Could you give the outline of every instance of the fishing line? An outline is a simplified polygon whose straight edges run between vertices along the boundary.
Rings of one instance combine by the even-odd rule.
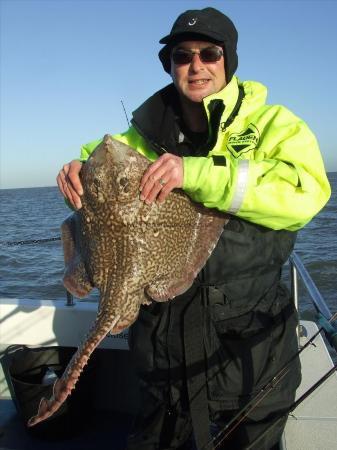
[[[27,245],[38,244],[47,242],[60,241],[61,239],[60,235],[59,237],[55,237],[42,239],[20,240],[22,241],[2,241],[1,240],[0,245],[5,246],[10,246]]]
[[[218,448],[223,442],[242,422],[277,385],[290,370],[290,364],[310,345],[311,345],[316,338],[324,329],[323,325],[307,342],[299,351],[295,353],[273,378],[259,391],[257,395],[244,406],[231,420],[224,428],[222,428],[213,439],[200,450],[205,450],[213,448],[214,443],[215,444],[214,449]],[[331,323],[337,319],[337,311],[327,322]]]

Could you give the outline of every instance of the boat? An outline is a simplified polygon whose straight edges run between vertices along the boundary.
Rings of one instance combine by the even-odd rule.
[[[20,362],[23,356],[32,357],[50,351],[53,356],[48,361],[38,365],[41,375],[38,384],[40,389],[51,389],[51,382],[61,362],[71,355],[89,328],[96,315],[97,304],[89,301],[75,301],[68,293],[64,301],[39,301],[27,298],[23,299],[0,298],[0,450],[46,450],[53,449],[76,450],[102,449],[121,450],[125,449],[126,437],[139,403],[136,377],[133,372],[127,341],[127,331],[117,335],[108,335],[94,352],[81,378],[87,377],[82,386],[78,385],[74,392],[78,391],[77,398],[40,426],[27,429],[25,403],[31,403],[38,394],[32,376],[28,379],[22,378],[20,371]],[[288,261],[289,275],[288,279],[298,311],[301,300],[299,282],[305,287],[313,303],[313,311],[301,313],[298,333],[300,356],[302,367],[302,381],[297,393],[296,401],[290,414],[279,446],[280,450],[337,450],[337,377],[336,373],[337,331],[334,321],[336,316],[332,314],[297,253],[293,252]],[[55,354],[60,357],[55,365]]]

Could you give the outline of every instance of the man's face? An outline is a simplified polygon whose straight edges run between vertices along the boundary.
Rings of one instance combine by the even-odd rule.
[[[174,63],[171,55],[171,75],[174,83],[180,95],[184,98],[197,103],[202,102],[203,98],[211,94],[218,92],[226,86],[226,81],[224,59],[223,55],[218,61],[212,62],[203,62],[198,54],[194,54],[190,63],[184,64]],[[199,41],[185,41],[173,48],[172,53],[177,49],[187,50],[198,53],[204,48],[215,47],[221,50],[221,47],[209,42]]]

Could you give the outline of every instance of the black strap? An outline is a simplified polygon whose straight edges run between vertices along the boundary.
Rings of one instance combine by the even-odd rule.
[[[231,113],[228,117],[226,121],[227,122],[221,123],[221,130],[224,131],[231,125],[235,118],[240,108],[245,94],[244,95],[244,90],[243,86],[239,86],[239,92],[238,96],[237,101]]]
[[[206,371],[204,353],[203,333],[200,328],[202,323],[202,310],[200,302],[196,298],[191,303],[187,309],[184,316],[184,340],[187,387],[189,399],[190,411],[196,445],[199,450],[205,447],[211,441],[206,379]],[[214,447],[207,447],[211,450]]]
[[[226,166],[226,160],[225,156],[221,155],[212,155],[213,161],[214,166]]]

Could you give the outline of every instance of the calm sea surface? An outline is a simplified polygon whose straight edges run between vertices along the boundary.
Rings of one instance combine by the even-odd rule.
[[[45,188],[11,189],[0,190],[0,227],[1,231],[0,246],[0,297],[55,300],[65,300],[65,291],[61,282],[63,270],[63,254],[60,241],[28,245],[7,246],[4,242],[45,239],[60,236],[60,224],[70,213],[56,187]],[[333,192],[330,201],[322,211],[304,229],[299,232],[296,247],[297,251],[333,313],[337,311],[337,186],[337,172],[328,174]],[[98,296],[95,291],[90,298],[95,301]],[[306,309],[308,304],[305,297],[303,303]]]

